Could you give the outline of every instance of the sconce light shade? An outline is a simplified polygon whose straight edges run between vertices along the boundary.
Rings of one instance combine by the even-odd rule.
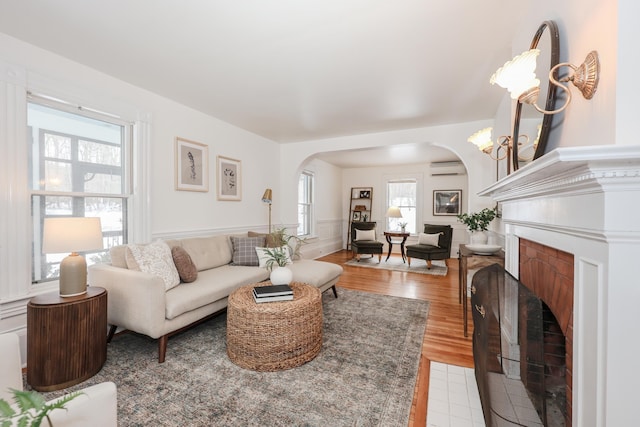
[[[267,188],[264,193],[262,197],[262,200],[263,202],[271,204],[272,202],[272,189],[268,188]]]
[[[472,135],[468,138],[468,142],[470,142],[477,146],[479,150],[485,153],[491,153],[494,144],[492,140],[492,127],[488,127],[478,131]]]
[[[490,80],[490,84],[497,84],[509,91],[512,99],[519,99],[521,95],[532,89],[539,88],[540,84],[540,80],[536,78],[535,72],[537,56],[541,53],[539,49],[532,49],[522,53],[506,63],[493,74]]]
[[[61,261],[59,282],[60,286],[60,295],[64,297],[80,295],[86,292],[87,282],[87,268],[85,258],[76,252],[103,249],[103,239],[100,218],[71,217],[73,218],[45,218],[43,234],[43,253],[71,253]]]
[[[388,208],[386,215],[386,216],[390,218],[401,218],[403,217],[401,212],[399,208],[395,206],[392,206]]]
[[[491,84],[497,84],[507,89],[511,93],[511,98],[533,106],[538,111],[544,114],[556,114],[564,110],[571,101],[571,91],[563,82],[572,82],[575,87],[579,89],[585,99],[591,99],[596,91],[599,80],[599,58],[596,51],[591,51],[581,65],[577,67],[567,62],[555,65],[549,72],[549,82],[560,89],[566,92],[566,100],[564,105],[554,111],[548,111],[541,108],[536,104],[540,89],[540,81],[535,77],[536,59],[540,53],[540,49],[532,49],[522,53],[506,63],[493,74],[490,80]],[[573,74],[558,80],[554,76],[555,72],[562,66],[573,69]]]

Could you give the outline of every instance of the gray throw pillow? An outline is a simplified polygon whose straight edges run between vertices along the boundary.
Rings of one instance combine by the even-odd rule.
[[[247,237],[239,237],[233,236],[231,237],[233,248],[232,265],[243,266],[259,266],[259,260],[255,248],[258,247],[263,247],[265,244],[265,236]]]

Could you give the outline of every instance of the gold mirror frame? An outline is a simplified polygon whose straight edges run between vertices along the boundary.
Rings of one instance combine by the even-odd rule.
[[[534,36],[530,45],[530,49],[538,48],[538,44],[545,31],[548,30],[550,38],[550,70],[559,63],[559,35],[557,26],[554,21],[544,21],[540,26]],[[544,114],[538,142],[533,158],[533,161],[545,154],[546,147],[555,114]],[[545,110],[552,111],[555,109],[556,99],[556,85],[548,85],[546,99]],[[513,141],[517,140],[519,133],[521,115],[522,103],[517,101],[514,118],[513,133]],[[512,162],[514,171],[519,169],[518,144],[514,143],[512,148]],[[557,69],[554,73],[554,76],[557,80]],[[542,52],[546,52],[544,48],[541,48]]]

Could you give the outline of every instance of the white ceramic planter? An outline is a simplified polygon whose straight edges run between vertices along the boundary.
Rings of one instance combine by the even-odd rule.
[[[487,244],[488,240],[488,236],[485,231],[474,231],[470,232],[470,242],[473,244]]]
[[[270,280],[273,285],[290,284],[292,280],[293,273],[289,268],[285,267],[276,267],[271,271],[270,276]]]

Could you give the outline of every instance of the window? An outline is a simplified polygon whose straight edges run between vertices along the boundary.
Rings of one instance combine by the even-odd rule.
[[[31,97],[28,107],[29,145],[30,167],[29,176],[33,229],[33,250],[32,283],[58,279],[59,262],[68,254],[41,254],[42,236],[44,219],[48,217],[100,217],[105,249],[127,242],[127,207],[130,194],[128,182],[130,140],[133,126],[116,118],[38,97]],[[102,262],[108,257],[108,250],[86,254],[87,264]]]
[[[313,199],[313,193],[314,177],[312,173],[305,171],[300,174],[298,189],[298,223],[297,236],[307,236],[312,234]]]
[[[396,206],[401,210],[402,218],[387,218],[387,229],[395,231],[401,228],[400,223],[407,223],[406,227],[406,231],[412,234],[416,233],[417,181],[414,179],[406,179],[402,180],[392,180],[387,182],[387,209],[392,206]]]

